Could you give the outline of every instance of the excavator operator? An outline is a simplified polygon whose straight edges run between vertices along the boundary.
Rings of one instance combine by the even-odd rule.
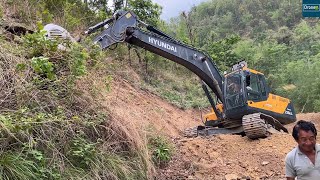
[[[239,93],[241,89],[240,84],[241,83],[237,82],[237,78],[229,78],[228,81],[229,79],[228,85],[228,89],[229,95],[237,94]]]

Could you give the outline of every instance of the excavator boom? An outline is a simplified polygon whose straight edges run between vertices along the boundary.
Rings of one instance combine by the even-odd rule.
[[[98,36],[93,40],[97,43],[104,49],[121,42],[126,42],[130,44],[138,46],[175,62],[184,66],[197,75],[214,93],[221,102],[223,101],[222,87],[223,79],[216,66],[212,61],[211,58],[204,53],[194,48],[174,39],[157,29],[144,23],[138,19],[134,13],[127,11],[119,11],[112,18],[100,23],[93,27],[89,28],[88,33],[91,33],[107,24],[109,26]],[[141,29],[138,25],[145,26],[146,30]]]

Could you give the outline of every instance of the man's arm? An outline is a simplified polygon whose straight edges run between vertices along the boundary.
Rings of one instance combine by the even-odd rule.
[[[292,160],[292,156],[291,156],[288,154],[285,159],[285,173],[287,180],[294,180],[296,176],[296,172],[294,168],[294,166]]]

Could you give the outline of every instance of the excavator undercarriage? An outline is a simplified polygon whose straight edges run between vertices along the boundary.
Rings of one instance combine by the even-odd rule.
[[[245,115],[239,123],[233,123],[236,121],[230,121],[229,128],[225,128],[209,126],[198,126],[190,128],[185,129],[184,134],[185,138],[186,137],[209,136],[221,134],[235,134],[246,135],[248,138],[253,139],[264,138],[269,136],[272,134],[277,133],[284,132],[288,133],[288,130],[277,120],[271,116],[260,113],[255,113],[253,114]],[[231,123],[237,126],[230,126],[230,122]],[[215,125],[218,126],[218,124]]]

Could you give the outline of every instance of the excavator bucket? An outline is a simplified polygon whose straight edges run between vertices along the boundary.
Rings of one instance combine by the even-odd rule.
[[[94,42],[99,44],[103,50],[115,44],[120,42],[124,42],[127,36],[126,35],[128,28],[135,28],[137,25],[137,18],[135,14],[129,11],[120,11],[116,13],[116,15],[111,19],[107,20],[104,26],[108,26],[107,27],[101,34],[94,38]],[[101,27],[101,24],[100,27],[93,27],[90,29],[97,29]]]

